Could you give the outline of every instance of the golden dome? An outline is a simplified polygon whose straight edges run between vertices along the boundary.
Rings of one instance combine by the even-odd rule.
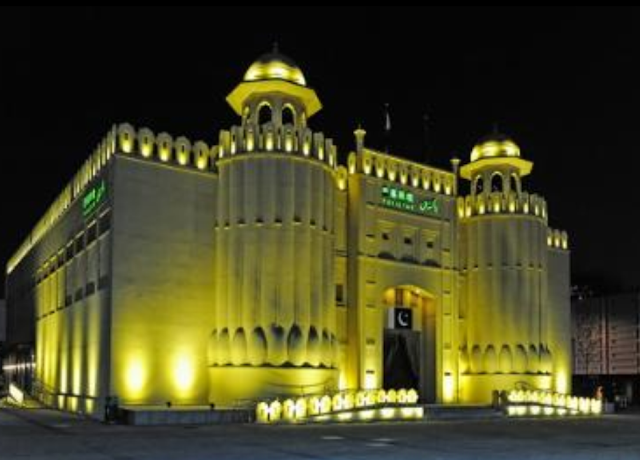
[[[480,140],[473,149],[471,153],[471,160],[472,162],[487,158],[514,157],[520,157],[520,150],[517,144],[510,138],[504,135],[498,133],[494,133]]]
[[[244,81],[247,82],[265,80],[283,80],[303,86],[306,86],[306,80],[300,68],[296,65],[294,61],[280,53],[275,49],[273,52],[262,55],[249,67],[244,76]]]
[[[528,175],[532,171],[533,163],[522,158],[520,154],[520,149],[516,143],[509,137],[496,132],[483,138],[476,144],[471,153],[471,161],[460,168],[460,174],[462,178],[470,180],[477,173],[488,168],[494,169],[507,166],[511,168],[516,169],[521,177]]]

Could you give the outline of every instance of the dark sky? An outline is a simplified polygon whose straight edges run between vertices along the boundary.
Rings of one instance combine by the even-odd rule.
[[[638,166],[637,135],[640,128],[640,15],[638,9],[410,8],[242,8],[238,9],[0,8],[0,186],[2,190],[0,261],[3,265],[112,124],[126,120],[136,126],[215,143],[218,130],[238,122],[224,99],[252,61],[278,41],[282,52],[297,61],[325,107],[309,124],[336,139],[342,163],[353,146],[352,132],[359,122],[368,130],[367,141],[373,147],[383,147],[383,104],[389,102],[391,109],[394,153],[417,161],[424,158],[423,114],[429,114],[432,164],[447,168],[454,153],[466,161],[476,140],[491,131],[493,123],[519,143],[524,157],[536,163],[525,187],[547,197],[551,226],[570,231],[574,279],[589,279],[624,288],[640,285],[640,256],[635,219],[640,206],[640,194],[635,189]]]

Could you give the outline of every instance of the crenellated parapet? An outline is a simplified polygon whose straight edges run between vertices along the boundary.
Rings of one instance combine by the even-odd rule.
[[[7,274],[11,273],[18,264],[67,211],[77,198],[83,195],[88,186],[109,162],[115,154],[136,156],[143,159],[159,161],[161,163],[172,164],[203,171],[210,171],[214,169],[211,150],[206,143],[199,141],[192,144],[186,137],[179,137],[174,140],[169,134],[163,132],[156,135],[148,128],[136,129],[128,123],[114,125],[98,144],[95,149],[37,223],[27,238],[9,260],[6,269]]]
[[[157,161],[161,163],[185,167],[201,171],[212,171],[214,167],[212,151],[216,148],[211,148],[203,141],[192,142],[183,135],[174,139],[169,133],[162,132],[156,135],[149,128],[142,128],[137,130],[129,124],[124,123],[117,126],[117,151],[122,154],[136,156],[143,159]]]
[[[458,215],[460,219],[492,214],[519,215],[529,215],[541,218],[546,222],[548,218],[546,200],[539,195],[524,192],[520,194],[512,191],[507,193],[499,192],[494,192],[476,195],[469,195],[465,197],[459,197],[457,201]]]
[[[551,229],[549,228],[547,232],[547,245],[549,248],[563,250],[569,250],[568,235],[566,231],[562,231],[557,229]]]
[[[333,169],[337,166],[337,150],[331,138],[326,138],[322,132],[314,132],[306,127],[299,127],[289,124],[282,126],[270,122],[262,125],[247,123],[243,126],[234,126],[229,130],[221,130],[219,136],[219,144],[215,152],[216,160],[220,160],[238,155],[257,152],[270,152],[291,154],[314,159],[325,163]]]
[[[348,170],[349,174],[361,173],[400,184],[406,186],[451,196],[456,195],[456,178],[453,173],[395,157],[387,154],[364,148],[359,151],[350,153],[348,160]]]

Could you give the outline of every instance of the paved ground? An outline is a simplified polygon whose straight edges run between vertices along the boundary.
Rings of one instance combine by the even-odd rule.
[[[640,413],[603,416],[595,419],[498,420],[474,421],[436,421],[416,423],[393,423],[297,426],[270,426],[252,425],[181,427],[144,427],[108,426],[59,412],[36,409],[26,410],[0,409],[0,459],[92,460],[175,459],[185,460],[216,459],[368,459],[391,458],[395,460],[420,459],[640,459]]]

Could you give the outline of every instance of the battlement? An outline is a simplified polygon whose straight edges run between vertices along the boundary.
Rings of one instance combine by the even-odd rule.
[[[456,195],[456,178],[453,173],[406,160],[387,154],[364,148],[359,152],[351,152],[348,159],[348,170],[349,174],[361,173],[401,184],[406,186],[448,195]]]
[[[241,154],[256,152],[273,152],[297,154],[305,157],[312,158],[328,164],[330,168],[335,168],[337,164],[337,150],[331,138],[324,138],[324,134],[319,132],[315,133],[308,128],[299,128],[289,124],[282,126],[277,126],[272,123],[260,125],[248,123],[244,126],[234,126],[229,130],[221,130],[219,136],[219,144],[215,150],[216,159],[222,159]]]
[[[524,192],[519,195],[512,191],[507,194],[500,192],[495,192],[473,196],[459,197],[457,201],[458,215],[461,219],[482,215],[491,214],[511,214],[530,215],[535,216],[547,221],[547,207],[545,199],[538,195]]]
[[[157,159],[163,163],[171,163],[204,171],[213,169],[213,164],[209,147],[202,140],[192,144],[186,137],[179,137],[174,140],[168,133],[161,133],[156,136],[152,131],[147,128],[136,129],[129,124],[123,123],[112,128],[97,145],[93,152],[36,224],[33,229],[8,262],[6,268],[6,273],[10,274],[20,262],[40,240],[58,221],[66,212],[75,200],[83,194],[91,181],[96,177],[115,154],[136,155],[146,159]]]
[[[200,171],[212,171],[214,166],[212,150],[204,141],[197,141],[193,143],[185,137],[181,136],[174,139],[167,132],[162,132],[156,135],[148,128],[142,128],[137,130],[129,124],[125,123],[117,126],[117,152],[127,155],[135,155],[144,159],[156,160],[161,163],[196,169]]]
[[[567,250],[569,249],[568,240],[568,235],[566,231],[562,231],[557,229],[553,229],[549,228],[547,234],[547,246],[554,249]]]

